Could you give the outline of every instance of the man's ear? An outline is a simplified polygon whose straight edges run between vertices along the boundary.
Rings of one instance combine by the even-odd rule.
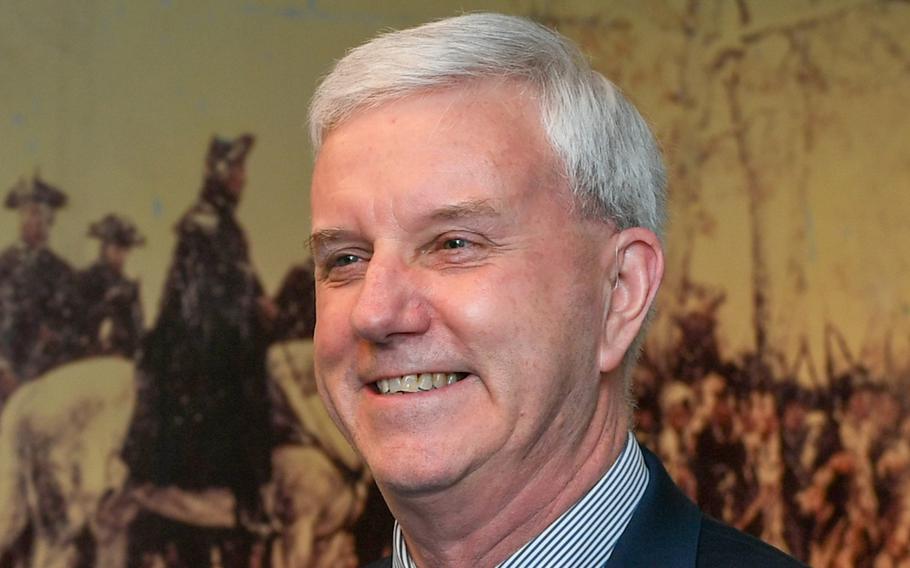
[[[618,232],[610,240],[614,248],[604,254],[613,254],[612,278],[604,295],[607,304],[599,350],[599,370],[604,373],[611,372],[620,367],[625,354],[632,344],[644,324],[663,276],[664,258],[660,240],[652,231],[638,226]]]

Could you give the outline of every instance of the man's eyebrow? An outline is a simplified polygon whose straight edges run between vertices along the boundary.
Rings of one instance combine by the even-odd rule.
[[[430,218],[436,220],[458,220],[477,217],[497,217],[501,214],[499,209],[494,206],[493,200],[487,199],[482,199],[478,200],[467,201],[441,207],[431,213]]]
[[[500,210],[494,206],[495,201],[488,199],[466,201],[440,207],[431,212],[428,217],[432,220],[443,220],[448,221],[475,218],[494,218],[500,216]],[[354,232],[340,228],[325,228],[313,232],[305,242],[305,246],[310,250],[311,254],[317,254],[319,249],[324,247],[333,242],[352,239],[356,236]]]
[[[316,254],[319,249],[324,247],[329,243],[351,238],[354,234],[349,230],[337,228],[328,228],[315,231],[309,236],[305,243],[311,254]]]

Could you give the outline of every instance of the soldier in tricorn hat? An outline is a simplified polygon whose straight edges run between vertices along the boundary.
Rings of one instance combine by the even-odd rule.
[[[238,522],[247,529],[264,530],[259,490],[270,476],[269,412],[265,376],[265,354],[275,308],[266,296],[251,261],[246,235],[234,215],[246,183],[246,158],[255,140],[250,134],[231,139],[212,137],[206,156],[203,183],[199,197],[176,225],[177,243],[164,288],[158,317],[144,341],[138,369],[144,378],[139,412],[134,420],[125,455],[135,481],[174,486],[192,491],[227,487],[236,497]],[[239,547],[229,543],[219,543],[219,536],[184,526],[172,529],[186,545],[180,549],[182,563],[193,566],[207,564],[212,547],[223,549],[225,566],[245,565],[245,560],[227,558],[233,554],[243,558],[254,539],[243,537]],[[142,518],[133,528],[133,542],[146,542],[160,550],[168,547],[168,542],[150,543],[156,535],[169,532],[142,528]]]
[[[20,239],[0,253],[0,355],[8,360],[13,372],[19,380],[29,379],[66,360],[74,342],[73,328],[74,306],[74,272],[68,263],[48,248],[48,241],[56,210],[66,205],[67,197],[61,190],[45,182],[37,174],[30,180],[22,179],[10,189],[4,201],[5,208],[18,211],[20,218]]]
[[[81,331],[84,353],[88,355],[116,353],[131,357],[138,347],[143,329],[143,315],[138,282],[126,277],[124,269],[131,248],[144,245],[145,239],[129,219],[113,214],[108,214],[90,225],[88,236],[99,239],[101,243],[98,260],[78,275],[78,287],[83,307],[84,320]]]
[[[39,174],[35,174],[30,183],[22,178],[9,190],[5,200],[5,207],[14,210],[29,204],[37,204],[45,206],[52,212],[65,206],[68,200],[67,196],[58,188],[43,181]]]

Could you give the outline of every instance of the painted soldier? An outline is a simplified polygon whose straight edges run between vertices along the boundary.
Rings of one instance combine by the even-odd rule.
[[[145,239],[128,219],[110,213],[90,226],[88,235],[101,241],[98,260],[78,275],[78,287],[80,299],[83,305],[82,313],[84,318],[81,332],[84,351],[86,355],[107,354],[120,354],[131,358],[137,349],[143,330],[143,315],[138,283],[125,275],[124,268],[128,255],[132,248],[143,245]]]
[[[204,181],[199,197],[176,225],[177,243],[163,292],[159,316],[146,338],[139,364],[141,405],[125,452],[135,480],[196,490],[218,487],[231,489],[237,500],[239,522],[248,526],[258,524],[247,520],[260,518],[259,486],[269,480],[270,464],[269,412],[265,376],[265,355],[274,307],[265,295],[251,262],[246,237],[234,214],[246,182],[245,161],[255,139],[248,134],[235,139],[212,138],[206,159]],[[188,565],[202,565],[206,558],[187,557]],[[195,551],[204,557],[209,549],[200,542]]]
[[[5,357],[18,380],[28,380],[69,359],[75,343],[74,326],[74,272],[70,265],[48,247],[49,233],[53,223],[55,212],[66,204],[67,198],[63,192],[35,175],[31,181],[21,180],[7,194],[4,204],[7,209],[18,211],[20,218],[20,239],[0,253],[0,357]]]
[[[781,452],[783,461],[782,498],[785,511],[785,527],[788,549],[800,558],[810,558],[810,546],[814,536],[825,535],[824,526],[827,522],[817,511],[825,506],[838,513],[825,515],[836,520],[843,517],[842,501],[846,497],[847,476],[835,473],[834,468],[826,466],[826,462],[841,453],[842,449],[836,425],[827,417],[827,412],[813,411],[820,403],[821,393],[803,388],[794,381],[788,381],[779,386],[778,399],[782,404],[780,436]],[[830,479],[823,492],[820,488],[817,493],[827,497],[827,503],[821,498],[810,511],[804,502],[803,492],[815,484],[818,473],[823,469],[830,469]]]
[[[741,438],[741,432],[737,422],[735,401],[726,379],[718,375],[713,376],[718,380],[724,381],[717,388],[707,423],[696,437],[692,470],[697,480],[697,493],[700,505],[704,511],[718,519],[723,519],[729,522],[736,519],[742,501],[745,484],[743,472],[746,461],[746,451]]]

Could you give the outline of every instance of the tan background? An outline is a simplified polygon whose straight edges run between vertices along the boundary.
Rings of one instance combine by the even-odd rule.
[[[131,216],[148,237],[149,245],[134,254],[129,268],[142,282],[147,320],[152,318],[173,242],[171,226],[196,195],[208,136],[252,131],[259,139],[249,166],[250,185],[240,215],[252,241],[253,257],[269,290],[274,290],[287,267],[304,256],[303,240],[308,230],[307,188],[312,160],[304,128],[306,104],[316,80],[344,50],[382,29],[403,26],[464,10],[489,9],[532,15],[583,43],[595,65],[625,89],[656,128],[671,167],[670,269],[662,300],[670,312],[683,278],[723,288],[728,299],[719,312],[721,342],[728,353],[755,348],[756,282],[768,300],[758,315],[769,345],[790,357],[799,337],[805,334],[818,360],[825,322],[833,323],[872,366],[883,367],[886,338],[891,337],[892,363],[906,367],[910,326],[910,182],[910,18],[906,2],[858,1],[610,1],[386,2],[218,1],[204,2],[95,0],[84,2],[16,1],[0,4],[0,185],[7,187],[37,168],[72,197],[52,236],[52,245],[76,265],[86,265],[96,255],[96,243],[84,236],[89,222],[112,210]],[[16,216],[2,212],[0,242],[9,243],[16,234]]]

